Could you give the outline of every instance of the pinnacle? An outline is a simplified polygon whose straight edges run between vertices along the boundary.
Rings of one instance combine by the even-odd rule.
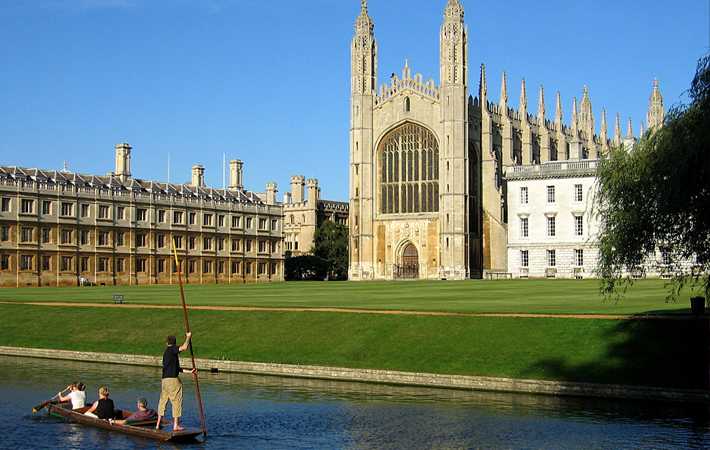
[[[446,20],[452,20],[463,21],[464,15],[464,10],[459,0],[448,0],[444,16]]]

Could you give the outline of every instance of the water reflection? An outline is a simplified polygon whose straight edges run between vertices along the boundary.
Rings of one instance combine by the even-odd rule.
[[[210,437],[205,443],[189,445],[193,449],[276,448],[418,449],[426,448],[710,448],[710,414],[706,405],[686,405],[625,401],[609,401],[541,396],[476,392],[231,374],[204,374],[202,378]],[[155,406],[159,394],[160,374],[158,369],[0,357],[0,373],[4,382],[0,387],[1,409],[6,420],[0,424],[4,448],[77,448],[88,449],[111,448],[180,448],[64,423],[46,416],[29,414],[31,406],[52,395],[69,382],[80,379],[88,385],[89,399],[95,399],[97,385],[107,383],[118,406],[131,406],[137,396],[146,396]],[[199,424],[190,382],[186,382],[186,423]]]

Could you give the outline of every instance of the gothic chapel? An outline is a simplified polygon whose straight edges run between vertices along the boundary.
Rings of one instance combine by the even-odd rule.
[[[374,24],[368,13],[366,0],[362,0],[351,49],[351,72],[350,183],[350,246],[349,279],[354,280],[384,280],[408,278],[431,279],[462,279],[482,277],[486,272],[506,272],[508,238],[506,176],[526,167],[557,161],[595,160],[612,145],[621,145],[618,116],[614,139],[607,139],[606,111],[602,112],[600,136],[596,136],[589,93],[586,86],[579,109],[573,101],[572,124],[563,125],[559,92],[554,122],[545,118],[544,93],[540,87],[537,115],[528,114],[526,85],[523,79],[518,110],[508,107],[507,79],[504,73],[499,104],[488,101],[485,67],[481,66],[479,91],[476,99],[468,94],[468,39],[461,0],[447,0],[440,32],[440,81],[426,80],[419,73],[413,76],[407,62],[400,77],[394,75],[387,85],[377,86],[378,49],[374,34]],[[649,125],[663,119],[649,117]]]
[[[393,77],[390,85],[377,89],[377,46],[374,36],[374,27],[364,0],[352,44],[352,117],[350,139],[350,193],[351,239],[350,280],[409,278],[441,278],[463,279],[481,274],[482,266],[481,240],[477,182],[478,160],[470,141],[467,75],[467,33],[463,19],[463,8],[457,0],[448,1],[441,31],[441,81],[438,87],[433,80],[424,81],[421,75],[412,76],[406,64],[401,78]]]

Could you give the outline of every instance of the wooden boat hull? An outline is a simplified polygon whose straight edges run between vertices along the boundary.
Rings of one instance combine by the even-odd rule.
[[[183,431],[177,432],[158,430],[154,428],[155,421],[147,422],[140,424],[123,425],[113,424],[106,420],[98,419],[82,414],[88,407],[83,408],[75,411],[61,404],[51,404],[48,406],[49,414],[61,417],[72,422],[97,428],[164,442],[182,442],[195,440],[202,432],[201,430],[187,428]],[[128,417],[129,413],[125,412],[123,417]],[[169,426],[167,420],[164,426]]]

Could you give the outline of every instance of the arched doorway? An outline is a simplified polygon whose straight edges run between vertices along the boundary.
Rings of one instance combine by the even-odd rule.
[[[396,266],[396,277],[402,279],[417,279],[419,276],[419,263],[418,252],[415,246],[411,242],[404,247],[402,252],[401,263]]]

